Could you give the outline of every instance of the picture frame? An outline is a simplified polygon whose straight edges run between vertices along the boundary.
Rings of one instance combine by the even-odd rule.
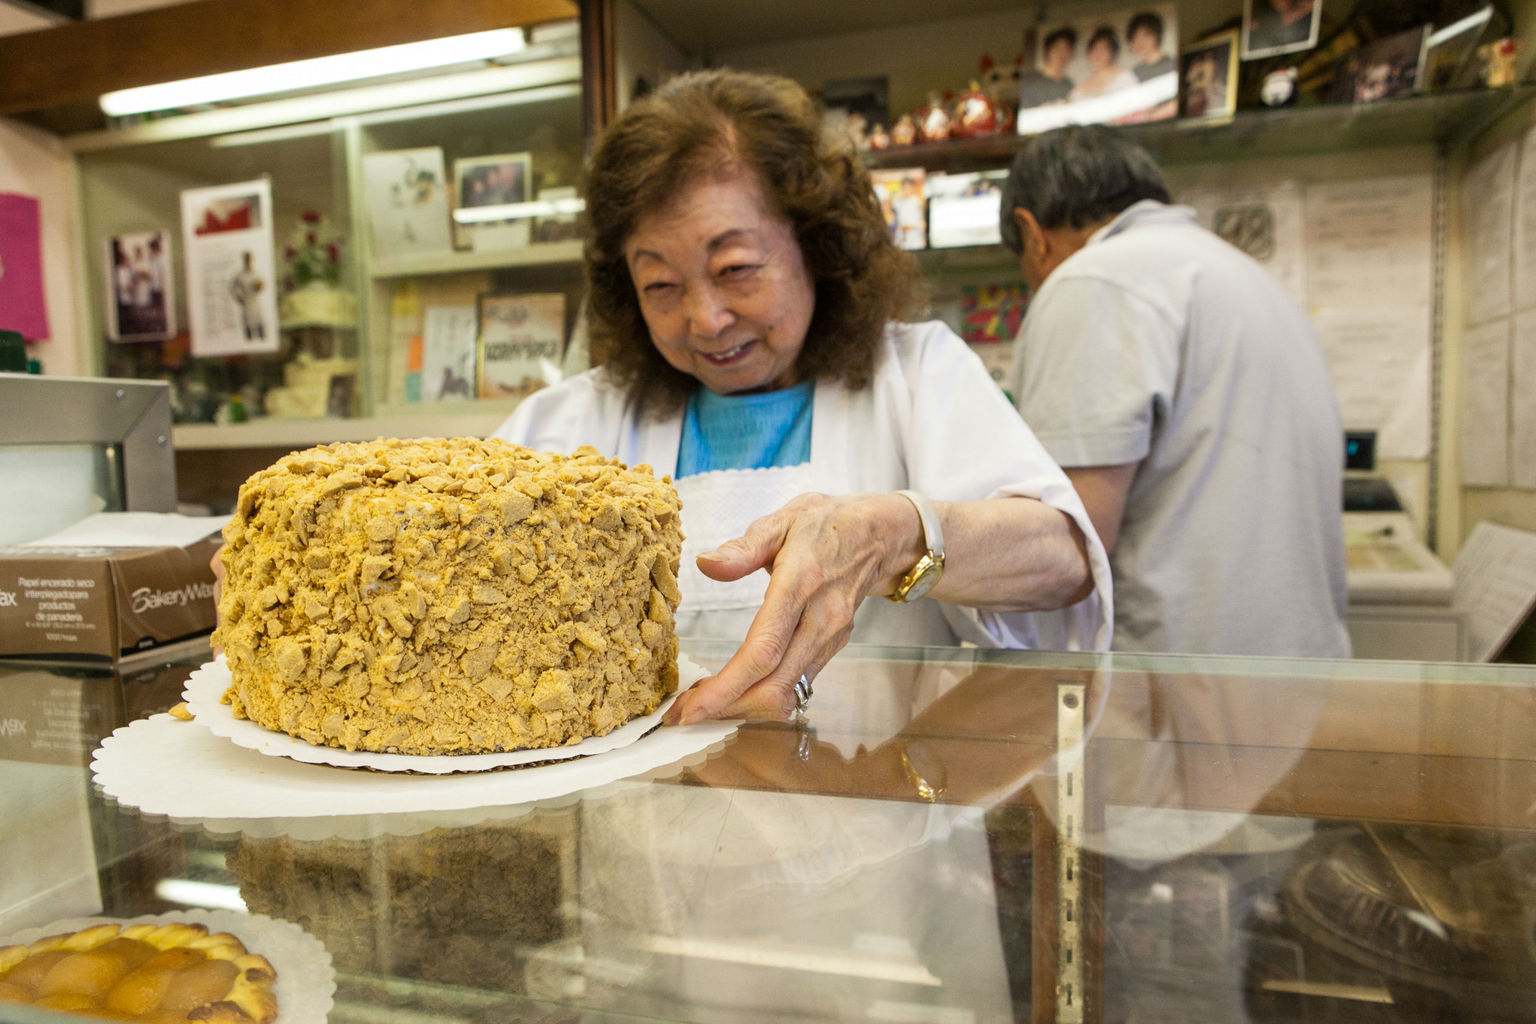
[[[413,149],[365,153],[362,158],[364,197],[369,219],[369,230],[374,254],[382,260],[414,255],[450,251],[452,247],[443,150],[439,147],[423,147]]]
[[[832,79],[824,82],[821,91],[821,99],[830,123],[840,123],[842,129],[857,143],[875,129],[888,129],[891,125],[889,97],[889,78],[885,75],[868,77]]]
[[[1348,54],[1338,62],[1329,96],[1330,102],[1364,104],[1411,94],[1418,90],[1424,66],[1428,39],[1428,27],[1423,25],[1376,40]]]
[[[870,172],[873,188],[892,241],[901,249],[918,250],[927,248],[927,206],[925,182],[926,170],[922,167],[878,168]]]
[[[1072,8],[1070,17],[1042,22],[1027,38],[1026,62],[1019,79],[1015,128],[1019,135],[1032,135],[1070,124],[1134,124],[1174,117],[1177,113],[1178,73],[1176,56],[1180,51],[1179,11],[1176,2],[1126,3],[1122,1]]]
[[[1001,243],[998,211],[1006,170],[998,169],[989,171],[927,175],[925,188],[928,210],[928,245],[932,248],[962,247],[996,245]]]
[[[533,243],[551,243],[575,240],[581,237],[580,216],[575,210],[571,212],[541,213],[533,219],[532,238]],[[538,190],[535,201],[545,204],[565,205],[579,209],[582,205],[576,186],[549,186]]]
[[[1311,49],[1318,45],[1322,0],[1244,0],[1241,29],[1241,60],[1248,60]]]
[[[441,402],[455,399],[468,401],[476,398],[477,378],[476,360],[477,340],[477,317],[474,305],[428,305],[423,316],[422,349],[420,386],[422,402]]]
[[[1210,119],[1231,117],[1236,110],[1239,31],[1233,30],[1194,44],[1181,53],[1179,64],[1180,87],[1178,105],[1179,117],[1189,119]]]
[[[459,158],[453,161],[453,210],[457,211],[529,202],[532,197],[532,177],[531,154],[524,152]],[[453,226],[453,246],[459,250],[514,248],[530,244],[531,222],[527,216],[509,219],[467,224],[455,220]]]
[[[560,380],[566,339],[566,297],[564,293],[486,292],[477,298],[478,338],[478,385],[480,398],[523,397]]]
[[[167,340],[177,333],[174,291],[172,233],[166,228],[111,236],[105,239],[106,324],[108,339],[119,342]]]
[[[265,177],[247,181],[181,191],[182,249],[185,265],[187,311],[192,355],[201,357],[279,352],[281,344],[276,296],[271,180]]]

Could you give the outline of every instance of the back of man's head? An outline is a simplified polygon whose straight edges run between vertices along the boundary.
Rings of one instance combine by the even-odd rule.
[[[1113,128],[1101,125],[1071,125],[1046,132],[1030,140],[1017,155],[1002,190],[1000,224],[1003,241],[1016,255],[1022,251],[1022,237],[1011,212],[1018,207],[1029,211],[1043,229],[1082,228],[1110,219],[1140,200],[1151,199],[1166,203],[1171,200],[1157,166],[1147,151]]]

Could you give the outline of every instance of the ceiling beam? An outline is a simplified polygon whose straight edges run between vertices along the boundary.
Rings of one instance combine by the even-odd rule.
[[[509,26],[525,26],[578,17],[576,0],[277,0],[192,0],[182,3],[101,19],[83,21],[0,38],[0,114],[18,114],[80,104],[112,90],[283,62]]]

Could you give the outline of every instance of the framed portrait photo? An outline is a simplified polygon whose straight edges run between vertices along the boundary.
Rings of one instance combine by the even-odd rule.
[[[1192,45],[1180,55],[1180,84],[1178,108],[1179,117],[1200,119],[1229,117],[1234,113],[1236,104],[1238,60],[1237,52],[1238,32],[1234,30]]]
[[[111,340],[123,342],[161,340],[174,336],[177,330],[173,289],[171,235],[168,230],[153,230],[109,237],[106,241],[107,334]]]
[[[490,212],[490,208],[528,202],[531,198],[531,154],[518,153],[461,158],[454,161],[454,246],[458,249],[513,248],[529,244],[532,224],[527,216],[478,219],[472,211]]]
[[[1329,98],[1331,102],[1365,104],[1410,94],[1418,90],[1424,65],[1428,34],[1425,26],[1418,27],[1376,40],[1343,58],[1338,64]]]
[[[1175,117],[1178,86],[1176,55],[1180,50],[1178,5],[1167,1],[1132,5],[1111,1],[1073,6],[1067,19],[1045,22],[1027,35],[1025,59],[1018,86],[1015,128],[1019,135],[1031,135],[1069,124],[1132,124]]]
[[[1318,44],[1322,0],[1244,0],[1242,26],[1241,59],[1246,60],[1310,49]]]

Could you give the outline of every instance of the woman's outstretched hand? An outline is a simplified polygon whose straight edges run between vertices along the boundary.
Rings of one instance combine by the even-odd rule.
[[[766,596],[739,649],[717,675],[704,679],[680,696],[666,714],[667,724],[684,724],[718,716],[785,717],[796,707],[795,683],[803,676],[810,681],[851,636],[854,614],[865,596],[890,592],[899,578],[921,554],[921,524],[911,503],[899,494],[832,496],[807,493],[753,523],[743,536],[698,557],[699,570],[714,580],[732,581],[764,568],[771,574]]]

